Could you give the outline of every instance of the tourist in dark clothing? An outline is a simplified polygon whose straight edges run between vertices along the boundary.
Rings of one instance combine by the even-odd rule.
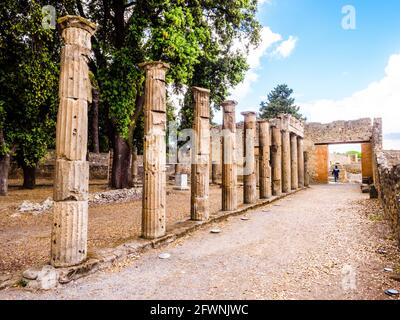
[[[338,182],[339,178],[340,169],[339,171],[338,166],[335,166],[334,170],[332,172],[333,177],[334,175],[335,183]]]

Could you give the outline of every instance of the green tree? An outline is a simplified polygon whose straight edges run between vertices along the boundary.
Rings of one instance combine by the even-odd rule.
[[[213,68],[217,68],[217,60],[223,58],[217,55],[232,42],[233,38],[241,36],[258,39],[259,24],[255,19],[257,0],[138,0],[134,1],[118,0],[93,0],[84,2],[77,0],[76,5],[70,13],[79,14],[97,23],[98,29],[93,41],[94,60],[92,61],[91,68],[99,84],[101,100],[106,110],[104,113],[109,120],[108,134],[114,150],[112,177],[112,186],[117,189],[129,186],[129,159],[133,141],[143,140],[143,131],[136,128],[140,125],[143,112],[143,72],[136,67],[140,62],[161,60],[170,64],[171,68],[167,74],[167,82],[173,84],[176,90],[180,90],[184,85],[189,86],[196,84],[193,80],[201,65],[207,69],[209,62],[214,62]],[[208,79],[212,79],[212,71],[206,73]],[[211,85],[217,82],[208,82],[203,85]],[[214,90],[224,91],[223,87]]]
[[[55,121],[57,106],[59,45],[57,33],[53,28],[43,28],[42,23],[43,19],[42,6],[49,3],[34,0],[26,1],[22,0],[16,1],[5,0],[0,7],[0,18],[1,22],[0,37],[0,111],[1,115],[0,124],[0,152],[1,176],[0,193],[6,194],[6,184],[8,173],[9,158],[12,153],[24,172],[24,187],[33,188],[35,184],[35,169],[38,163],[46,153],[48,146],[54,144]]]
[[[291,97],[293,93],[293,89],[291,89],[285,84],[281,84],[274,88],[268,95],[267,101],[261,102],[260,107],[260,117],[264,119],[269,119],[277,117],[280,114],[289,114],[299,119],[305,119],[299,111],[300,107],[295,105],[295,98]]]

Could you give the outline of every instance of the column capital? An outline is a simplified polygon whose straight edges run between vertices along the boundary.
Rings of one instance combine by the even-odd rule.
[[[250,111],[246,112],[242,112],[241,115],[242,115],[246,118],[244,119],[250,121],[252,120],[255,121],[256,119],[257,113],[255,112]]]
[[[193,93],[194,92],[198,91],[196,92],[208,93],[209,95],[210,91],[210,90],[205,88],[193,86],[192,89]]]
[[[61,31],[67,28],[73,27],[82,29],[88,32],[92,35],[95,33],[96,29],[96,24],[80,16],[69,15],[65,15],[67,16],[60,17],[57,21]]]
[[[152,69],[161,69],[168,70],[170,67],[170,65],[161,61],[147,61],[149,62],[144,62],[139,64],[138,66],[142,69],[146,71]]]
[[[238,103],[239,102],[237,102],[233,100],[228,100],[223,102],[222,102],[221,106],[222,106],[224,112],[228,113],[232,113],[235,112],[235,109]]]

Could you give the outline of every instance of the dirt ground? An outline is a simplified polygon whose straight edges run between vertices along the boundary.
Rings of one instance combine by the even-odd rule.
[[[211,299],[320,299],[324,300],[347,299],[393,299],[384,294],[384,290],[391,288],[400,290],[400,283],[391,278],[395,272],[400,272],[399,250],[387,224],[383,219],[378,200],[371,200],[360,192],[359,185],[317,185],[262,208],[254,210],[246,214],[251,220],[245,221],[239,216],[195,232],[163,248],[150,250],[138,258],[117,263],[114,267],[47,292],[35,293],[14,289],[0,291],[0,299]],[[157,257],[163,251],[171,254],[170,259],[162,260]],[[218,227],[223,231],[219,234],[210,234],[210,228]],[[394,268],[394,273],[383,272],[386,267]]]
[[[22,190],[18,187],[19,181],[12,181],[8,197],[0,197],[0,275],[22,271],[31,266],[42,265],[49,261],[50,251],[50,239],[52,219],[51,211],[37,215],[31,214],[20,214],[15,216],[17,206],[25,200],[40,202],[52,196],[52,186],[50,181],[38,181],[39,186],[34,190]],[[132,202],[119,203],[90,207],[89,212],[88,246],[89,254],[93,249],[114,247],[140,235],[141,221],[141,201],[130,201]],[[177,222],[190,219],[190,191],[175,191],[170,184],[167,189],[167,228]],[[210,186],[210,213],[219,212],[221,203],[221,190],[219,186]],[[108,188],[104,181],[97,181],[90,186],[90,192],[104,191]],[[242,198],[242,192],[240,188],[239,197]]]

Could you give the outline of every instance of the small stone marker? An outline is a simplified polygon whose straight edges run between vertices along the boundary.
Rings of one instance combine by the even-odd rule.
[[[384,272],[392,273],[393,271],[393,269],[391,268],[384,268]]]
[[[242,222],[243,221],[247,221],[251,219],[250,218],[246,216],[245,216],[241,217]]]
[[[399,291],[394,289],[389,289],[385,291],[385,294],[389,296],[395,296],[399,295]]]
[[[171,256],[171,254],[167,253],[162,253],[157,256],[161,259],[169,259]]]
[[[382,254],[383,255],[387,253],[387,251],[381,248],[380,247],[377,251],[377,253]]]
[[[210,231],[212,234],[217,234],[221,233],[221,229],[217,228],[213,229]]]
[[[264,209],[266,210],[262,210],[262,212],[266,213],[270,213],[272,211],[269,209]]]
[[[182,191],[189,190],[188,183],[188,175],[186,174],[177,174],[175,178],[176,179],[175,182],[176,182],[175,185],[174,190],[178,190]]]

